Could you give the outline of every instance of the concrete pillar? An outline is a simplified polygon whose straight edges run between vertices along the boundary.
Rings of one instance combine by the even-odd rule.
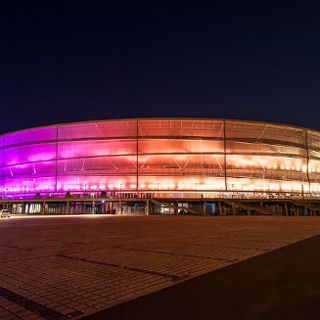
[[[203,205],[203,214],[206,214],[207,204],[207,202],[204,202]]]
[[[69,214],[70,206],[70,205],[68,200],[66,203],[66,209],[65,214]]]
[[[92,212],[90,213],[95,214],[96,213],[96,209],[95,202],[94,200],[92,203],[92,211],[91,209]]]
[[[41,213],[39,214],[44,215],[45,213],[45,202],[41,202],[43,203],[40,203],[41,209]]]
[[[145,204],[146,206],[146,213],[145,211],[146,215],[149,215],[149,212],[150,202],[148,199]]]
[[[218,204],[218,215],[222,215],[222,212],[221,203],[219,200],[217,204]]]
[[[285,216],[288,216],[288,206],[286,201],[284,204],[284,208]]]

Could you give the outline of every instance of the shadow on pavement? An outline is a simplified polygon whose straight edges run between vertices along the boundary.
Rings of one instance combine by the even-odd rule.
[[[109,319],[126,320],[189,319],[221,319],[225,320],[244,319],[320,319],[320,236],[311,238],[265,254],[192,279],[154,293],[105,310],[92,315],[81,318],[87,320]]]

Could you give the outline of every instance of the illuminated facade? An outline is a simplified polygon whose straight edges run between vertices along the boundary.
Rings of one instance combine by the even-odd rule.
[[[98,194],[102,192],[109,194],[148,194],[160,198],[190,198],[197,197],[212,198],[229,194],[246,195],[259,194],[263,196],[271,193],[284,195],[297,194],[316,196],[320,195],[320,132],[303,128],[270,123],[247,121],[215,119],[175,119],[134,119],[95,121],[54,125],[24,130],[0,136],[1,152],[1,184],[0,189],[2,198],[29,198],[37,195],[44,196],[60,197],[69,192],[73,194]]]

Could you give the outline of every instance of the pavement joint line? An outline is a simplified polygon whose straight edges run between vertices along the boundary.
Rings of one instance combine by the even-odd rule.
[[[64,243],[71,244],[84,245],[88,244],[87,242],[75,241],[70,241],[70,242],[59,239],[52,239],[49,241],[54,242]]]
[[[177,276],[150,270],[141,269],[124,265],[120,265],[112,263],[98,261],[96,260],[82,258],[69,256],[67,255],[59,254],[58,257],[62,257],[68,259],[76,260],[91,263],[98,265],[100,265],[122,269],[128,270],[145,274],[155,275],[169,279],[173,281],[180,281],[186,277],[184,276]]]
[[[4,264],[16,262],[21,260],[24,261],[35,260],[39,259],[56,257],[57,255],[55,254],[51,254],[53,255],[42,256],[28,257],[24,257],[20,259],[8,260],[2,260],[1,259],[0,264]]]
[[[71,314],[65,315],[46,306],[34,301],[27,298],[8,289],[0,286],[0,296],[32,312],[33,313],[37,314],[47,320],[53,320],[57,319],[62,320],[66,320],[79,315],[84,314],[80,311],[69,313]]]
[[[163,254],[176,256],[180,256],[194,258],[199,258],[209,260],[215,260],[225,262],[235,263],[239,261],[239,259],[225,259],[216,257],[212,257],[196,255],[179,253],[168,252],[166,251],[156,250],[146,249],[136,248],[122,247],[121,249],[133,251],[137,251],[146,252]]]
[[[1,306],[1,309],[4,310],[12,315],[17,318],[23,320],[23,318],[22,318],[18,315],[13,312],[8,308]]]
[[[258,251],[264,253],[268,252],[271,249],[263,249],[251,247],[243,247],[235,246],[229,245],[231,246],[215,245],[214,244],[210,247],[214,248],[225,249],[232,249],[249,250],[253,250]],[[199,246],[201,247],[206,246],[206,243],[189,243],[185,242],[185,243],[180,242],[180,244],[188,245]],[[291,243],[286,243],[286,245],[290,244]]]
[[[0,247],[3,247],[8,248],[21,250],[26,251],[31,251],[34,249],[24,248],[12,245],[0,244]]]

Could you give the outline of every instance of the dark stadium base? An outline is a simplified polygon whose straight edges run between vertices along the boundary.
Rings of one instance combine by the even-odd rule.
[[[0,200],[0,209],[9,209],[12,214],[33,215],[62,215],[87,214],[120,215],[144,215],[155,214],[178,215],[208,215],[213,216],[217,215],[221,216],[234,215],[270,215],[293,216],[316,216],[320,215],[320,200],[294,199],[209,199],[166,199],[152,198],[144,199],[122,198],[66,198],[62,199],[48,198],[42,199],[14,200]]]

